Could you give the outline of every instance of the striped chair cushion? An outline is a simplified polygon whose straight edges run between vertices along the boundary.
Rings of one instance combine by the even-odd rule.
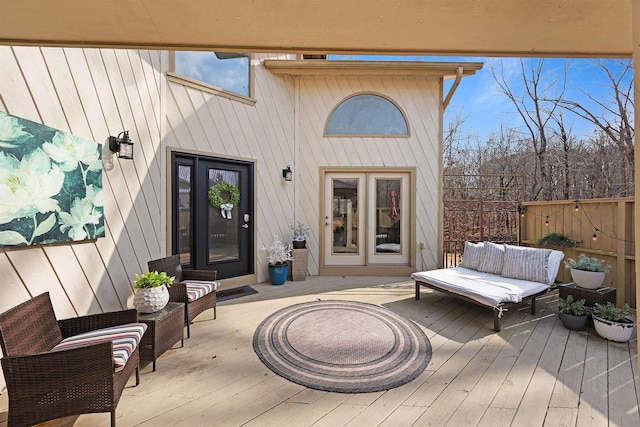
[[[181,282],[186,285],[187,296],[189,301],[194,301],[212,292],[215,292],[219,287],[219,282],[215,281],[205,281],[189,280]]]
[[[537,282],[548,283],[548,266],[551,249],[520,247],[509,245],[504,245],[505,250],[502,276],[512,278]]]
[[[57,351],[67,349],[80,347],[95,343],[110,341],[113,343],[113,354],[114,366],[116,370],[120,370],[126,365],[127,361],[140,342],[148,326],[143,323],[130,323],[117,326],[91,331],[66,338],[53,348],[52,351]]]

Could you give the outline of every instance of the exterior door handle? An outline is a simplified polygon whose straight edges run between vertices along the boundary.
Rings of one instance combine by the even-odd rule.
[[[249,228],[248,223],[247,225],[246,223],[241,226],[246,229]]]

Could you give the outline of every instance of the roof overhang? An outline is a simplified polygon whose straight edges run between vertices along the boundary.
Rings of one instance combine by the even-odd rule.
[[[349,76],[360,76],[364,75],[373,76],[426,76],[448,78],[455,78],[460,72],[462,77],[472,75],[483,67],[483,62],[426,62],[404,61],[339,61],[317,60],[286,60],[272,59],[264,61],[264,66],[274,74],[280,74],[304,76],[338,75]]]
[[[368,0],[354,1],[334,0],[312,1],[286,0],[123,0],[98,1],[76,0],[0,0],[0,44],[20,45],[218,50],[254,52],[357,53],[485,56],[489,55],[626,57],[632,55],[632,0],[414,0]]]

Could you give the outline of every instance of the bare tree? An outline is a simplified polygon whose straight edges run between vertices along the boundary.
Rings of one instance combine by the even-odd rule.
[[[491,65],[491,72],[500,92],[507,96],[518,112],[530,137],[534,152],[536,156],[536,167],[539,171],[540,181],[539,190],[536,195],[536,199],[550,200],[552,192],[552,177],[548,169],[547,159],[549,123],[559,106],[559,100],[563,96],[566,86],[566,64],[563,72],[551,77],[544,73],[544,59],[531,59],[526,65],[523,59],[520,59],[520,70],[522,81],[524,85],[522,90],[519,94],[510,84],[505,76],[504,68],[501,62],[498,70]]]
[[[600,107],[600,112],[590,110],[581,103],[575,101],[563,99],[556,99],[562,107],[597,126],[615,143],[620,152],[619,161],[619,169],[621,173],[622,188],[616,196],[628,196],[633,194],[633,180],[635,167],[634,162],[634,129],[633,116],[634,112],[633,97],[633,79],[629,77],[633,72],[631,60],[620,60],[621,68],[613,73],[602,61],[596,63],[605,73],[611,93],[609,100],[604,101],[596,98],[586,91],[582,91],[590,100]]]

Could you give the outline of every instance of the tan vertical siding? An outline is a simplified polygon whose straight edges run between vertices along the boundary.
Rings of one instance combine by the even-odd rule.
[[[160,206],[162,181],[158,156],[160,152],[163,99],[161,88],[168,62],[166,52],[83,49],[16,47],[0,46],[0,108],[5,112],[69,132],[80,137],[106,144],[108,135],[116,135],[123,130],[129,130],[134,144],[134,161],[113,159],[113,169],[103,171],[103,186],[106,237],[92,241],[74,244],[0,250],[0,312],[5,310],[31,297],[46,291],[50,292],[57,316],[61,318],[131,307],[133,295],[131,281],[135,273],[145,270],[148,258],[163,253],[162,240],[164,235]],[[0,378],[0,390],[5,383]],[[111,157],[107,149],[103,153]]]

